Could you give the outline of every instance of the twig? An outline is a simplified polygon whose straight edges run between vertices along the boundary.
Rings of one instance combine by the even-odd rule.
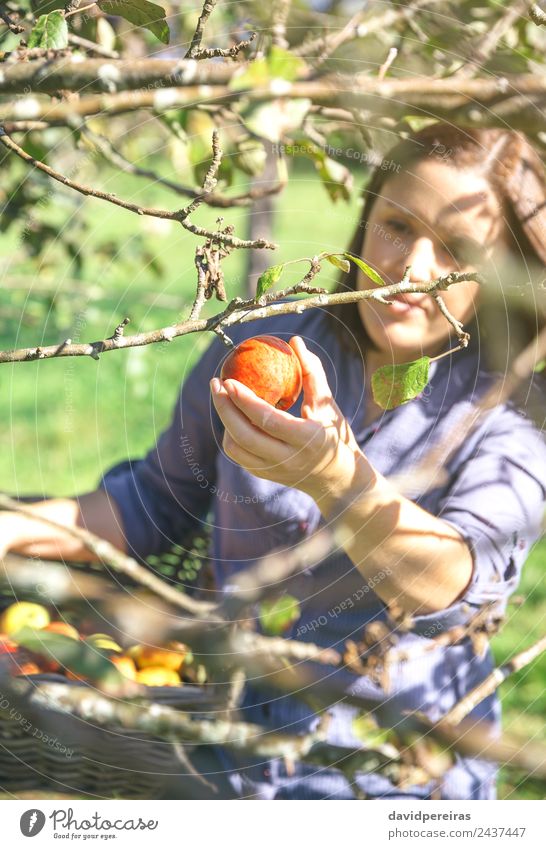
[[[155,330],[120,338],[114,343],[111,338],[89,343],[63,343],[55,345],[0,351],[0,364],[11,362],[28,362],[40,359],[70,356],[90,356],[95,359],[99,354],[123,348],[136,347],[163,342],[194,332],[213,331],[218,327],[226,328],[232,325],[280,315],[299,314],[308,309],[336,304],[355,303],[361,300],[380,300],[382,291],[387,297],[410,291],[430,294],[436,290],[470,279],[476,280],[479,275],[475,272],[449,274],[429,283],[415,284],[409,290],[406,284],[399,283],[384,287],[367,290],[328,294],[321,293],[309,298],[277,303],[277,298],[297,292],[317,291],[302,284],[278,292],[268,293],[261,300],[233,298],[224,311],[211,318],[185,321]]]
[[[150,570],[139,564],[132,558],[117,549],[107,541],[82,528],[69,527],[53,520],[37,514],[28,507],[6,495],[0,493],[0,509],[12,511],[57,529],[78,540],[104,564],[144,586],[166,601],[187,613],[205,615],[213,609],[213,605],[195,600],[171,586],[155,575]]]
[[[381,14],[370,14],[370,10],[364,10],[356,13],[344,27],[337,33],[329,34],[304,43],[294,48],[293,53],[307,57],[313,54],[320,54],[320,58],[327,58],[342,44],[354,39],[368,36],[376,32],[382,32],[404,18],[408,18],[420,9],[424,7],[437,4],[441,0],[417,0],[401,8],[390,9]]]
[[[199,54],[201,47],[201,43],[205,26],[218,1],[219,0],[205,0],[199,19],[188,50],[184,58],[195,58],[197,54]]]
[[[435,292],[432,296],[436,302],[442,314],[451,325],[452,325],[459,340],[460,347],[464,348],[467,347],[471,336],[463,329],[464,324],[454,317],[448,309],[442,296]]]
[[[228,48],[202,48],[201,45],[205,26],[218,1],[216,0],[205,0],[190,46],[184,58],[187,59],[199,60],[215,58],[219,57],[236,59],[241,50],[245,48],[256,39],[257,32],[251,32],[248,39],[240,41]]]
[[[487,30],[466,60],[463,67],[456,72],[456,79],[463,79],[471,77],[477,73],[484,65],[494,52],[502,38],[518,19],[530,11],[530,0],[518,0],[509,5],[504,13],[491,28]]]
[[[536,659],[540,654],[546,651],[546,636],[544,636],[533,645],[515,656],[505,664],[493,670],[485,679],[463,698],[443,717],[442,722],[451,725],[457,725],[481,702],[490,695],[512,674],[520,670]]]
[[[289,48],[289,43],[286,37],[286,28],[288,16],[291,5],[291,0],[274,0],[273,8],[272,43],[280,48],[285,49]]]
[[[86,196],[90,196],[109,202],[126,210],[141,215],[179,222],[184,228],[193,234],[219,240],[233,248],[242,248],[246,249],[263,248],[274,249],[275,245],[263,239],[259,239],[252,241],[239,239],[229,234],[215,235],[209,231],[190,222],[187,218],[191,213],[201,202],[201,196],[196,197],[187,208],[175,211],[164,210],[146,207],[123,200],[115,195],[98,190],[76,182],[56,171],[49,166],[33,157],[25,151],[0,127],[0,143],[28,164],[33,166],[58,182]]]
[[[287,754],[296,758],[304,757],[315,743],[325,737],[322,729],[300,736],[265,731],[261,726],[243,722],[215,721],[192,718],[180,711],[157,703],[115,700],[86,687],[73,687],[65,684],[12,681],[10,687],[37,707],[69,713],[101,727],[127,728],[169,739],[176,739],[183,743],[218,745],[268,758],[281,757]]]
[[[14,22],[4,9],[0,8],[0,17],[12,33],[17,34],[22,34],[25,30],[23,26],[19,24]]]
[[[174,193],[195,199],[202,194],[198,189],[176,183],[163,177],[153,170],[140,167],[126,159],[115,147],[110,140],[84,126],[81,130],[82,135],[88,139],[99,151],[105,160],[127,173],[150,180],[155,184],[163,186]],[[202,200],[207,206],[221,208],[246,207],[251,205],[256,199],[278,193],[285,187],[285,182],[280,181],[274,186],[252,187],[246,192],[240,195],[229,197],[220,193],[211,192]],[[48,124],[38,125],[37,129],[47,128]],[[26,130],[26,126],[20,129]],[[15,130],[10,129],[10,133]]]
[[[534,23],[538,25],[546,25],[546,14],[537,4],[533,4],[529,11],[529,16]]]
[[[65,18],[84,12],[92,8],[96,5],[96,2],[93,2],[79,9],[79,0],[76,0],[76,2],[69,3],[69,10],[65,12]]]
[[[382,81],[385,77],[388,70],[396,58],[398,54],[398,49],[395,47],[390,47],[387,57],[383,64],[381,66],[378,73],[378,79]]]
[[[79,47],[81,47],[98,55],[106,58],[119,59],[120,55],[119,52],[106,48],[97,43],[73,33],[68,33],[68,39],[69,43]]]

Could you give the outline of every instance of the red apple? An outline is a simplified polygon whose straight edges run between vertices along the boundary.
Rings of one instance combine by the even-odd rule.
[[[268,335],[260,335],[243,341],[230,352],[223,363],[221,374],[222,379],[236,379],[251,389],[258,396],[278,409],[287,410],[293,405],[301,393],[302,385],[302,374],[299,359],[288,343],[274,336]]]

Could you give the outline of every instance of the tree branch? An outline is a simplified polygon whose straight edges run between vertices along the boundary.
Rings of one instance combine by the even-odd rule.
[[[187,218],[195,208],[201,203],[202,195],[198,195],[187,208],[174,211],[164,210],[146,207],[126,201],[116,196],[76,182],[56,171],[46,164],[34,158],[16,143],[0,125],[0,143],[28,164],[33,166],[58,182],[86,196],[90,196],[106,201],[136,214],[176,221],[181,224],[183,228],[194,234],[226,244],[233,248],[263,248],[274,249],[275,245],[263,239],[251,241],[239,239],[227,233],[213,233],[190,222]]]
[[[182,195],[194,199],[199,197],[203,194],[197,189],[173,182],[161,176],[155,171],[137,166],[125,158],[114,146],[111,140],[95,132],[84,126],[81,130],[82,135],[87,138],[107,161],[124,172],[153,181],[178,195]],[[285,181],[280,180],[276,185],[263,187],[252,187],[246,192],[240,195],[229,197],[220,193],[212,192],[203,197],[203,202],[208,206],[215,208],[230,208],[250,206],[258,198],[279,193],[287,185]],[[6,127],[8,134],[19,129],[16,125],[10,132]],[[47,123],[43,126],[47,129]],[[26,128],[22,127],[23,132]]]
[[[478,685],[455,705],[443,718],[441,722],[451,725],[457,725],[481,702],[495,691],[509,676],[525,667],[546,650],[546,636],[544,636],[533,645],[515,656],[502,666],[495,669]]]
[[[226,328],[232,325],[280,315],[299,314],[308,309],[336,304],[355,303],[361,300],[377,300],[408,292],[432,294],[435,290],[442,290],[455,283],[471,279],[476,280],[480,279],[478,272],[449,274],[429,283],[413,284],[410,288],[404,283],[355,292],[327,294],[322,293],[308,298],[278,303],[278,299],[297,292],[314,291],[306,286],[298,285],[279,292],[267,293],[259,300],[234,298],[222,312],[208,319],[188,320],[155,330],[115,339],[111,337],[107,339],[88,343],[72,343],[69,339],[55,345],[0,351],[0,364],[11,362],[26,362],[66,356],[88,356],[97,359],[100,354],[119,349],[171,341],[175,338],[194,332],[213,331],[218,327]]]
[[[227,85],[190,86],[83,96],[76,100],[54,103],[43,103],[35,96],[24,97],[12,103],[0,103],[0,121],[43,120],[53,125],[64,124],[79,126],[78,118],[95,114],[114,115],[146,108],[159,112],[174,108],[191,108],[204,103],[230,103],[244,95],[245,103],[260,103],[283,98],[303,98],[325,107],[366,109],[374,116],[401,119],[411,110],[426,117],[449,120],[464,127],[505,127],[508,122],[512,128],[531,134],[544,131],[543,115],[546,104],[546,77],[534,73],[496,78],[456,80],[458,77],[379,80],[367,75],[325,77],[315,81],[286,82],[286,90],[282,94],[268,86],[234,93]],[[67,78],[64,87],[72,85],[71,78]]]
[[[483,36],[473,48],[471,54],[465,59],[461,68],[456,71],[456,80],[473,77],[485,64],[495,51],[502,38],[518,19],[529,13],[533,0],[518,0],[510,4],[502,15],[495,23]]]

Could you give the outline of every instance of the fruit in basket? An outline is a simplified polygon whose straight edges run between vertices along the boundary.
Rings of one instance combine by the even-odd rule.
[[[121,648],[110,635],[101,633],[94,633],[84,639],[88,644],[101,651],[114,652],[122,652]]]
[[[31,602],[17,602],[10,605],[2,614],[0,618],[0,631],[11,636],[26,626],[37,629],[41,629],[48,625],[50,621],[50,616],[47,610],[42,605]]]
[[[136,674],[136,681],[147,686],[180,686],[182,682],[177,672],[162,666],[150,666],[140,670]]]
[[[116,666],[118,670],[124,677],[134,681],[137,681],[137,669],[132,658],[124,654],[117,654],[110,657],[111,662]]]
[[[139,669],[144,669],[150,667],[163,667],[174,671],[178,671],[183,663],[188,653],[187,647],[180,643],[171,643],[166,647],[145,646],[138,644],[131,647],[127,652]]]
[[[53,633],[61,634],[76,640],[80,639],[79,633],[75,627],[63,621],[52,621],[41,630]]]
[[[14,668],[13,674],[17,676],[21,675],[25,675],[38,674],[43,671],[38,665],[37,663],[31,662],[26,662],[21,664]]]
[[[18,646],[16,642],[12,640],[5,634],[0,634],[0,655],[10,654],[14,654],[18,650]]]
[[[236,379],[248,387],[264,400],[281,410],[288,410],[296,401],[302,391],[302,373],[299,359],[289,344],[283,340],[271,335],[260,335],[243,341],[230,352],[224,361],[221,371],[221,379]]]

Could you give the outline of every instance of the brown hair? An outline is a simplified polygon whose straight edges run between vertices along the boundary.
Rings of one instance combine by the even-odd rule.
[[[408,135],[385,154],[364,189],[362,213],[347,250],[357,256],[361,254],[363,235],[367,227],[373,205],[387,181],[421,160],[432,157],[458,168],[475,170],[489,182],[501,205],[511,240],[509,253],[520,280],[531,286],[532,300],[536,299],[538,288],[546,285],[546,179],[543,164],[537,152],[522,133],[510,130],[494,129],[459,128],[440,121]],[[508,324],[505,299],[486,289],[482,293],[478,315],[467,329],[473,334],[478,332],[485,343],[490,334],[499,355],[528,342],[544,323],[542,312],[536,306],[532,315],[529,306],[529,298],[525,298],[526,308],[522,308],[521,297],[516,305],[511,305]],[[356,303],[326,307],[332,328],[343,345],[364,355],[366,348],[374,347],[364,328]],[[356,291],[359,269],[351,262],[351,271],[340,274],[335,292]],[[501,326],[506,327],[506,335],[499,333],[499,318]],[[487,321],[480,326],[480,316],[487,314]],[[493,366],[498,358],[494,352],[490,358]],[[487,326],[494,326],[494,332],[488,333]]]

